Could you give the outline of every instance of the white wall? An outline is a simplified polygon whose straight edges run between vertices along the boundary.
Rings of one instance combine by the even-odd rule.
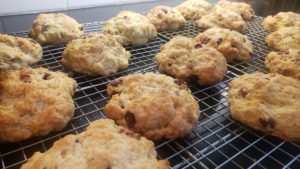
[[[0,15],[12,15],[28,13],[40,12],[55,11],[74,9],[89,7],[102,6],[116,5],[121,4],[134,3],[152,1],[159,1],[157,0],[1,0],[0,5]]]
[[[103,21],[108,19],[116,15],[119,11],[124,10],[130,10],[138,12],[145,12],[158,5],[176,6],[185,0],[8,0],[0,0],[0,33],[8,33],[24,31],[28,30],[31,26],[33,21],[37,15],[41,12],[47,12],[51,11],[58,12],[62,12],[76,19],[80,23],[84,23],[98,21]],[[20,1],[18,6],[12,6],[19,1]],[[31,3],[35,3],[34,5]]]

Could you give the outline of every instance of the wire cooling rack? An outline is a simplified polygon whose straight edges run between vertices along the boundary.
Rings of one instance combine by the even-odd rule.
[[[216,85],[204,87],[200,87],[190,82],[189,86],[200,106],[201,111],[201,115],[197,125],[191,133],[184,138],[173,140],[164,140],[156,143],[156,148],[159,158],[169,160],[172,169],[190,168],[194,169],[203,168],[291,168],[300,168],[300,144],[293,142],[286,142],[274,137],[268,136],[256,131],[250,129],[236,122],[230,117],[227,100],[228,82],[234,78],[246,72],[251,72],[259,70],[265,70],[263,66],[263,58],[268,50],[263,41],[266,34],[260,27],[261,18],[257,17],[248,23],[247,27],[246,34],[252,40],[254,48],[254,56],[250,61],[229,63],[229,70],[224,80]],[[133,54],[130,60],[128,69],[119,72],[113,75],[100,77],[93,77],[71,72],[63,68],[60,62],[62,53],[65,46],[45,46],[43,60],[33,66],[36,67],[42,66],[55,71],[62,71],[66,72],[77,81],[78,85],[74,97],[75,107],[75,113],[74,117],[67,126],[61,131],[53,133],[43,137],[35,137],[21,142],[13,143],[0,143],[0,166],[4,169],[10,169],[19,168],[24,163],[37,151],[45,152],[52,146],[54,142],[68,134],[77,134],[83,131],[88,124],[93,121],[105,117],[102,111],[109,99],[106,90],[107,84],[116,78],[126,75],[139,72],[158,72],[157,64],[154,57],[159,51],[160,45],[164,44],[173,36],[179,34],[191,37],[202,31],[193,26],[190,21],[184,30],[172,33],[162,33],[154,40],[143,46],[126,47]],[[101,29],[102,22],[95,22],[83,24],[87,33],[98,31]],[[27,37],[27,32],[20,32],[12,34],[18,36]]]

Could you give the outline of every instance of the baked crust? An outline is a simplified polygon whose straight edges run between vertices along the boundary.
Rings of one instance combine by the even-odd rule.
[[[137,74],[121,77],[113,81],[109,84],[107,89],[108,93],[111,98],[107,105],[104,108],[104,113],[110,118],[116,121],[116,123],[132,130],[152,140],[158,140],[163,138],[168,139],[173,139],[184,136],[190,132],[197,123],[199,115],[199,105],[191,93],[184,81],[160,74],[148,73],[143,74]]]
[[[44,14],[39,14],[35,20],[34,20],[31,28],[29,32],[29,36],[36,40],[38,42],[43,45],[58,45],[65,44],[71,40],[76,39],[82,36],[83,34],[83,27],[74,19],[62,13],[42,13]]]
[[[42,47],[35,41],[31,39],[11,36],[10,35],[0,34],[0,71],[4,71],[9,70],[16,69],[33,64],[41,60],[43,52]]]
[[[222,54],[215,49],[211,47],[203,45],[199,43],[194,42],[193,39],[181,36],[176,36],[167,43],[161,47],[161,52],[155,57],[159,65],[160,71],[165,72],[179,79],[188,80],[197,80],[198,85],[210,85],[215,84],[221,81],[225,76],[227,72],[227,64],[226,60]]]
[[[296,50],[300,50],[300,27],[283,27],[277,30],[278,31],[273,32],[267,36],[265,40],[268,45],[269,46],[276,50],[285,51],[292,49]]]
[[[72,98],[76,85],[76,81],[68,77],[63,72],[53,72],[43,68],[22,68],[18,70],[9,71],[0,73],[0,141],[7,141],[11,142],[20,141],[35,136],[40,136],[45,135],[51,132],[60,130],[66,126],[66,125],[73,116],[74,110],[74,104]]]
[[[169,169],[169,164],[167,160],[156,160],[157,155],[153,142],[132,132],[122,127],[115,125],[112,120],[104,119],[103,119],[92,122],[87,128],[87,130],[78,135],[68,135],[61,139],[55,142],[53,146],[49,150],[44,153],[36,152],[20,169],[42,169],[49,168],[78,169],[111,169],[115,168],[134,169]]]
[[[256,73],[243,75],[232,80],[229,84],[229,103],[232,117],[237,120],[246,125],[267,134],[279,137],[285,140],[299,141],[300,139],[300,87],[300,81],[295,79],[278,74],[265,74],[256,72]]]
[[[149,41],[157,37],[157,31],[155,27],[148,19],[148,18],[140,14],[134,12],[128,11],[121,11],[118,15],[105,22],[102,31],[106,34],[111,34],[117,41],[123,45],[141,45],[145,44]]]
[[[235,60],[242,61],[250,59],[253,51],[251,41],[244,35],[236,31],[226,29],[222,28],[211,28],[199,34],[194,38],[196,40],[195,41],[204,45],[208,45],[215,48],[224,55],[228,62],[229,61]]]
[[[120,44],[110,35],[105,35],[101,33],[95,33],[88,36],[79,39],[73,40],[69,42],[63,53],[61,63],[66,67],[75,71],[93,76],[100,75],[107,75],[115,73],[120,69],[126,69],[128,66],[128,62],[131,56],[130,52],[126,51],[124,47]]]
[[[207,14],[212,10],[213,6],[213,5],[204,0],[186,0],[186,1],[174,8],[176,9],[183,15],[186,20],[195,20],[199,19],[203,16]]]
[[[251,6],[251,5],[248,4],[243,2],[232,2],[225,0],[221,0],[214,6],[219,7],[235,12],[240,15],[241,15],[244,20],[248,20],[254,17],[255,15],[255,13]]]
[[[214,27],[225,28],[232,30],[235,30],[239,32],[243,32],[246,28],[246,23],[239,14],[229,10],[221,8],[215,8],[214,11],[206,15],[205,15],[200,19],[195,22],[196,26],[202,29],[206,29]]]
[[[179,11],[177,11],[177,10],[167,6],[157,6],[149,11],[147,15],[147,17],[152,24],[156,26],[157,31],[173,31],[184,28],[186,21]]]
[[[300,27],[300,14],[292,12],[280,12],[275,15],[274,16],[270,15],[265,18],[262,23],[264,29],[265,29],[272,32],[276,31],[281,28],[284,27]]]
[[[283,51],[275,52],[273,51],[268,54],[265,59],[265,64],[268,69],[269,67],[270,72],[275,73],[277,73],[294,78],[300,80],[300,50],[290,50],[288,51]]]

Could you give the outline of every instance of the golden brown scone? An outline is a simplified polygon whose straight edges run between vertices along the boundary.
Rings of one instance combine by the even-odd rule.
[[[300,50],[300,27],[283,27],[268,35],[265,40],[268,45],[273,48],[277,50],[282,50],[282,51],[291,49]]]
[[[45,13],[43,14],[39,14],[35,20],[34,19],[33,24],[29,32],[29,36],[36,40],[41,44],[44,45],[48,44],[52,45],[56,45],[65,44],[71,40],[76,39],[82,36],[83,34],[83,27],[74,19],[62,13]]]
[[[64,66],[77,72],[78,72],[94,76],[99,75],[107,75],[115,73],[120,69],[126,69],[128,66],[128,61],[131,55],[130,52],[126,51],[124,47],[120,44],[110,35],[105,35],[101,33],[95,33],[88,36],[79,39],[73,40],[69,42],[63,53],[61,62]]]
[[[10,35],[0,34],[0,71],[10,70],[14,69],[18,69],[25,66],[36,63],[40,60],[41,60],[43,51],[41,46],[38,43],[31,39],[11,36]]]
[[[168,139],[173,139],[184,136],[190,132],[196,124],[200,113],[199,106],[185,82],[162,74],[147,73],[143,74],[137,74],[121,77],[111,82],[108,86],[107,91],[111,98],[107,105],[104,108],[104,112],[108,118],[115,120],[117,124],[128,128],[152,140],[158,140],[163,138]]]
[[[203,16],[209,13],[213,7],[212,4],[211,4],[204,0],[186,0],[186,1],[174,8],[176,9],[183,15],[186,20],[191,20],[189,19],[195,20],[199,19]]]
[[[239,14],[229,10],[221,8],[214,8],[216,9],[212,12],[206,15],[205,15],[200,19],[196,21],[196,26],[202,29],[206,29],[210,28],[215,27],[225,28],[242,32],[246,29],[246,23]]]
[[[147,15],[147,17],[152,24],[156,26],[157,31],[174,31],[179,29],[184,28],[186,21],[179,11],[177,11],[177,10],[167,6],[157,6],[149,11]]]
[[[300,27],[300,14],[292,12],[279,12],[279,13],[273,16],[268,16],[263,20],[262,24],[264,29],[268,30],[269,31],[273,32],[279,29],[279,28],[286,27]]]
[[[49,150],[44,153],[37,152],[29,159],[27,163],[22,166],[21,169],[169,169],[169,164],[167,160],[156,160],[157,155],[153,142],[130,131],[125,128],[115,125],[112,120],[104,119],[103,119],[92,122],[86,131],[78,135],[68,135],[61,139],[55,142],[53,146]]]
[[[165,72],[179,79],[188,80],[189,78],[193,79],[197,79],[198,84],[203,85],[211,85],[220,82],[225,76],[227,72],[227,65],[225,57],[219,52],[215,49],[211,47],[203,45],[199,43],[195,43],[192,38],[188,38],[183,36],[176,36],[167,43],[161,47],[161,52],[155,57],[159,65],[160,71]]]
[[[240,15],[241,15],[244,20],[248,20],[254,17],[255,15],[254,11],[251,6],[251,5],[248,4],[243,2],[232,2],[225,0],[219,0],[215,6],[215,7],[219,7],[235,12]]]
[[[265,62],[266,67],[270,69],[270,72],[275,73],[279,73],[286,76],[289,76],[296,79],[300,80],[300,50],[290,50],[288,51],[283,51],[275,52],[273,51],[269,53],[266,57]]]
[[[140,45],[145,44],[149,41],[157,37],[157,31],[155,27],[148,19],[148,18],[140,14],[134,12],[128,11],[121,11],[118,15],[105,22],[102,31],[107,34],[111,34],[117,41],[123,45]]]
[[[0,73],[0,141],[6,141],[13,142],[23,140],[35,136],[45,135],[52,131],[62,130],[66,125],[73,116],[74,110],[74,104],[72,98],[76,85],[76,81],[70,78],[62,72],[53,72],[43,68],[22,68],[18,70],[9,71]]]
[[[243,35],[239,32],[227,29],[219,28],[211,28],[199,34],[194,38],[196,40],[195,41],[204,45],[208,45],[215,48],[224,55],[227,60],[227,61],[236,60],[241,61],[250,59],[253,51],[252,46],[250,40],[248,40],[247,36]]]
[[[289,140],[300,141],[300,81],[295,79],[278,74],[265,74],[257,72],[256,73],[243,75],[232,80],[229,84],[229,103],[232,117],[244,124],[255,129],[271,135],[279,137],[285,140]]]

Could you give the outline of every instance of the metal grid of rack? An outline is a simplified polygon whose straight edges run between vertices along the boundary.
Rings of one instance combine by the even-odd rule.
[[[262,59],[267,51],[262,45],[262,41],[265,34],[259,26],[260,18],[256,18],[248,23],[248,28],[246,33],[254,43],[255,57],[254,59],[256,64],[245,62],[230,64],[229,70],[224,80],[214,86],[201,87],[196,84],[190,83],[189,86],[200,106],[201,111],[201,115],[197,125],[191,133],[184,138],[173,140],[164,140],[156,143],[156,148],[159,158],[169,160],[172,169],[187,168],[294,168],[299,168],[300,164],[300,143],[286,142],[279,139],[252,130],[238,123],[231,119],[228,107],[227,98],[228,82],[232,79],[244,73],[262,69],[263,64]],[[119,72],[113,75],[100,77],[93,77],[71,72],[63,68],[60,63],[62,52],[66,46],[48,46],[44,47],[44,55],[43,60],[33,66],[36,67],[41,66],[56,71],[63,71],[69,73],[71,77],[77,81],[78,85],[74,97],[75,107],[75,115],[66,128],[61,131],[53,133],[43,137],[35,137],[21,142],[13,143],[0,143],[0,166],[4,169],[9,169],[18,168],[30,158],[34,152],[39,151],[43,152],[48,150],[56,140],[63,137],[68,134],[77,134],[83,131],[88,124],[93,121],[105,117],[102,110],[109,98],[106,92],[107,84],[114,79],[124,75],[140,72],[158,72],[157,64],[153,57],[159,52],[160,45],[165,43],[169,39],[163,32],[154,40],[143,46],[126,47],[133,54],[130,60],[128,69]],[[200,31],[189,22],[185,30],[179,31],[172,34],[181,34],[192,37]],[[83,24],[87,33],[97,31],[101,29],[101,22],[91,23]],[[27,37],[27,32],[20,32],[13,35]],[[260,32],[258,38],[256,32]]]

